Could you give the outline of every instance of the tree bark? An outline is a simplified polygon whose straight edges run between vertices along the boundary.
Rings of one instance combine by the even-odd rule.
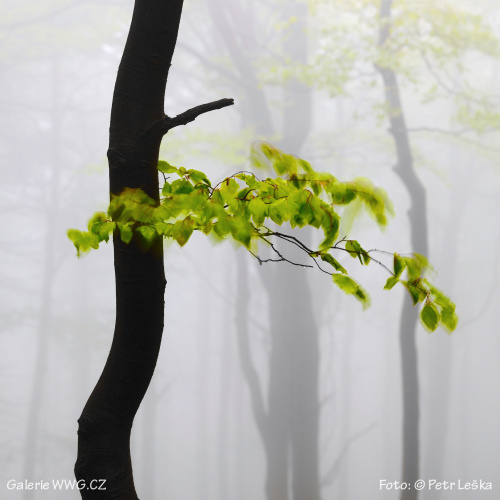
[[[163,241],[158,236],[148,251],[144,251],[135,235],[129,244],[123,243],[117,230],[113,236],[116,291],[116,318],[113,342],[102,374],[79,418],[78,456],[75,466],[75,476],[80,482],[82,499],[107,499],[136,500],[130,453],[130,436],[133,420],[153,375],[159,351],[163,329],[165,277],[163,263]],[[163,111],[165,88],[179,29],[183,0],[136,0],[129,34],[118,72],[113,97],[108,155],[111,196],[118,195],[126,188],[139,188],[159,204],[158,159],[162,137],[172,128],[192,122],[200,114],[232,105],[233,99],[225,99],[197,106],[173,118],[168,117]],[[93,489],[99,485],[106,490]]]
[[[145,253],[134,238],[127,246],[116,233],[113,238],[116,286],[116,321],[113,341],[105,367],[79,419],[78,442],[78,456],[75,466],[75,477],[86,484],[80,492],[83,499],[111,499],[134,500],[138,498],[134,486],[130,453],[130,434],[134,417],[151,380],[159,351],[163,328],[165,278],[164,274],[162,241],[159,237]],[[136,0],[129,34],[118,72],[113,98],[108,156],[111,195],[118,195],[126,188],[140,188],[158,203],[159,191],[157,167],[160,143],[164,132],[155,125],[164,119],[164,91],[177,37],[183,0]],[[93,489],[100,486],[106,490]]]

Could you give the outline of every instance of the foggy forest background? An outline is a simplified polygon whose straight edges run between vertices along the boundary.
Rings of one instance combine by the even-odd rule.
[[[109,192],[106,155],[112,91],[132,12],[132,0],[21,0],[0,5],[0,340],[0,499],[80,498],[77,492],[7,492],[6,481],[72,479],[76,450],[77,419],[103,367],[112,338],[114,319],[114,277],[111,244],[78,259],[65,230],[85,227],[92,212],[106,209]],[[295,326],[318,341],[317,385],[319,480],[323,500],[398,499],[398,492],[379,490],[379,479],[401,480],[402,442],[402,392],[399,329],[405,290],[383,291],[387,273],[373,264],[363,269],[346,256],[338,257],[371,294],[372,306],[365,311],[318,270],[295,269],[283,263],[260,265],[248,252],[229,243],[216,244],[195,233],[184,248],[170,244],[165,255],[167,281],[164,338],[155,376],[134,424],[131,451],[139,497],[191,500],[265,500],[266,457],[244,365],[250,361],[266,407],[270,372],[281,368],[271,364],[274,331],[281,327],[284,339]],[[200,103],[226,97],[234,98],[236,106],[202,116],[187,127],[172,130],[162,143],[162,157],[174,165],[206,171],[214,181],[247,167],[251,141],[262,138],[310,161],[316,170],[330,172],[343,180],[365,175],[387,190],[397,213],[382,234],[367,216],[352,228],[366,247],[410,253],[409,194],[394,170],[395,151],[385,114],[382,81],[363,46],[365,28],[345,6],[361,12],[367,27],[377,16],[376,1],[187,0],[166,93],[166,112],[173,116]],[[420,476],[425,479],[493,482],[493,492],[421,492],[420,499],[494,498],[500,483],[500,405],[499,266],[500,110],[500,48],[489,38],[471,49],[457,46],[458,59],[449,63],[446,52],[440,64],[406,56],[411,78],[400,77],[404,113],[409,129],[416,171],[427,192],[428,256],[437,272],[435,283],[456,301],[460,324],[451,336],[441,329],[429,335],[420,324],[416,333],[420,390]],[[452,5],[486,25],[500,39],[500,10],[497,2],[459,0]],[[310,314],[297,325],[289,318],[296,301],[310,303]],[[432,2],[398,2],[409,12]],[[449,37],[455,35],[461,19],[449,17]],[[302,289],[287,286],[289,276],[297,276]],[[271,273],[284,286],[268,285]],[[356,62],[339,67],[349,53]],[[403,32],[402,45],[417,35]],[[490,43],[490,54],[478,49]]]

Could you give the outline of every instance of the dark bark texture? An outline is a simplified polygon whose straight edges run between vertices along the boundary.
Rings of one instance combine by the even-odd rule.
[[[134,486],[130,453],[130,434],[134,417],[149,385],[157,361],[163,328],[165,278],[164,274],[162,240],[158,239],[148,251],[144,252],[134,239],[126,246],[116,233],[113,237],[116,285],[116,320],[113,342],[104,370],[79,419],[78,442],[78,457],[75,466],[75,477],[86,484],[81,491],[82,499],[109,499],[134,500],[138,498]],[[157,167],[160,143],[165,130],[157,124],[165,123],[164,104],[165,86],[176,42],[183,0],[136,0],[129,34],[117,77],[113,98],[108,156],[111,195],[118,195],[125,188],[140,188],[155,200],[160,200]],[[92,489],[101,484],[94,480],[105,480],[104,490]]]

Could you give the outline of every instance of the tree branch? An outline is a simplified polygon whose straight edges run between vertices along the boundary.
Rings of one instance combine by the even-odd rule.
[[[163,135],[167,133],[172,128],[192,122],[201,114],[226,107],[234,104],[234,99],[228,98],[224,98],[219,100],[203,104],[190,109],[180,114],[173,118],[166,116],[162,122],[162,131]]]
[[[409,128],[406,130],[410,133],[426,132],[431,133],[436,133],[444,135],[450,136],[459,141],[470,144],[476,147],[481,148],[485,150],[496,151],[496,152],[500,151],[500,148],[489,146],[473,139],[468,138],[462,135],[469,132],[474,132],[474,129],[463,129],[459,131],[450,131],[443,129],[428,127],[416,127],[414,128]],[[493,132],[496,130],[490,130],[487,132]]]

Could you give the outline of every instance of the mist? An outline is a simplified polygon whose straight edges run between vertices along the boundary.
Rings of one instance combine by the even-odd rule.
[[[194,232],[185,247],[165,239],[165,327],[154,377],[134,421],[130,448],[138,498],[186,500],[345,500],[375,499],[430,500],[494,498],[500,483],[499,323],[500,181],[500,93],[500,11],[494,2],[365,0],[290,1],[192,0],[185,3],[165,96],[165,112],[172,117],[205,102],[234,97],[235,105],[199,116],[194,123],[171,130],[163,139],[159,157],[175,166],[207,172],[214,185],[236,172],[251,170],[250,154],[253,141],[266,141],[345,182],[363,176],[387,191],[396,212],[382,231],[367,213],[344,210],[339,236],[359,240],[388,270],[372,261],[368,267],[344,252],[334,256],[370,295],[371,305],[366,310],[350,295],[345,294],[292,243],[278,240],[275,247],[292,262],[261,262],[242,246]],[[0,10],[0,213],[2,224],[0,243],[0,499],[79,499],[73,471],[77,454],[77,420],[102,371],[112,342],[116,308],[112,241],[78,257],[66,230],[85,227],[94,212],[107,210],[109,195],[107,153],[113,89],[134,6],[131,0],[50,0],[31,3],[21,0]],[[393,266],[393,254],[424,253],[432,265],[429,277],[455,304],[459,322],[452,334],[442,327],[431,333],[419,321],[420,310],[403,286],[383,290]],[[314,247],[324,235],[315,229],[295,230],[284,224],[281,230]],[[261,245],[260,260],[273,258],[272,250]],[[271,173],[253,170],[263,179]]]

